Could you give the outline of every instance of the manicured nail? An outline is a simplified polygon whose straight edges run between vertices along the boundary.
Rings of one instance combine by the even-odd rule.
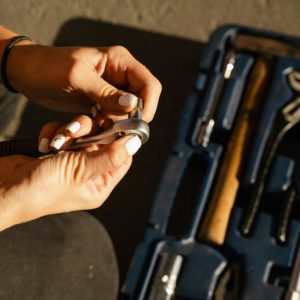
[[[65,135],[59,134],[55,136],[52,140],[50,144],[50,146],[58,150],[59,150],[64,143],[66,139]]]
[[[91,113],[93,117],[96,117],[98,112],[97,108],[94,104],[91,108]]]
[[[42,138],[39,144],[38,148],[39,152],[43,153],[47,153],[49,149],[49,139],[47,138]]]
[[[121,106],[128,107],[135,107],[137,104],[138,98],[132,94],[124,94],[122,95],[121,95],[118,101]]]
[[[133,136],[128,140],[126,141],[125,146],[127,151],[130,156],[134,155],[139,149],[141,146],[141,141],[139,137],[137,136]]]
[[[72,122],[65,127],[65,129],[71,132],[72,133],[74,133],[78,132],[79,128],[80,130],[81,124],[79,122],[75,121],[73,122]]]

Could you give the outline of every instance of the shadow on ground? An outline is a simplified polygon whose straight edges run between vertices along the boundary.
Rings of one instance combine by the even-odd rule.
[[[151,124],[151,137],[149,141],[135,157],[133,166],[127,176],[114,191],[107,202],[100,208],[92,212],[107,228],[114,242],[119,262],[121,278],[121,283],[123,283],[128,267],[137,244],[142,238],[149,211],[165,164],[176,136],[177,127],[187,95],[191,92],[196,78],[197,68],[203,45],[192,41],[134,29],[86,19],[75,19],[66,23],[61,29],[55,41],[55,46],[74,45],[97,46],[104,46],[120,44],[128,48],[134,56],[144,63],[159,79],[163,85],[163,92],[155,120]],[[69,120],[72,115],[59,113],[40,108],[30,103],[24,113],[22,125],[16,137],[33,137],[37,135],[42,125],[47,121],[56,119]]]

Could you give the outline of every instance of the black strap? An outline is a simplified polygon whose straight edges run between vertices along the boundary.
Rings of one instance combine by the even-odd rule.
[[[18,93],[18,91],[13,88],[9,82],[9,81],[6,70],[7,66],[8,57],[11,50],[17,43],[23,40],[31,40],[31,39],[25,36],[17,36],[12,38],[4,50],[1,62],[1,73],[3,85],[5,86],[7,90],[13,93]]]

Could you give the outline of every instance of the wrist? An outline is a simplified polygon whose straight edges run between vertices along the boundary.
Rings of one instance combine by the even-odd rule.
[[[12,38],[16,37],[18,34],[3,27],[0,27],[0,61],[2,61],[3,54],[5,50],[5,49]],[[2,83],[2,79],[0,75],[0,83]]]
[[[2,76],[0,76],[0,84],[2,83],[6,85],[8,89],[14,90],[14,89],[19,91],[17,87],[14,86],[18,83],[19,74],[23,70],[19,65],[24,65],[24,61],[20,61],[18,51],[16,51],[19,47],[34,44],[32,42],[19,36],[18,34],[3,27],[0,27],[0,52],[1,72]]]
[[[34,61],[31,56],[33,52],[31,48],[35,46],[33,42],[28,40],[22,40],[15,45],[10,51],[6,66],[6,72],[9,83],[11,87],[19,92],[24,93],[25,88],[24,81],[28,81],[28,77],[32,72],[32,68],[34,64]]]

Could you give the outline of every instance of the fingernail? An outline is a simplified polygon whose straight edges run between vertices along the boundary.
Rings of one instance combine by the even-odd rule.
[[[75,121],[76,122],[72,122],[65,127],[65,129],[71,132],[71,133],[75,133],[78,132],[79,128],[80,130],[81,124],[79,122]]]
[[[97,108],[94,104],[91,108],[91,113],[93,117],[96,117],[98,112]]]
[[[130,156],[134,155],[139,149],[141,146],[141,141],[139,137],[137,136],[132,136],[127,142],[126,140],[125,146],[127,151]]]
[[[52,140],[50,144],[50,146],[58,150],[59,150],[64,143],[66,139],[65,135],[59,134],[55,136]]]
[[[38,148],[39,152],[43,153],[47,153],[49,149],[49,139],[47,138],[42,138],[39,144]]]
[[[121,106],[128,107],[134,107],[138,104],[137,103],[138,98],[132,94],[125,94],[121,95],[118,101]]]

